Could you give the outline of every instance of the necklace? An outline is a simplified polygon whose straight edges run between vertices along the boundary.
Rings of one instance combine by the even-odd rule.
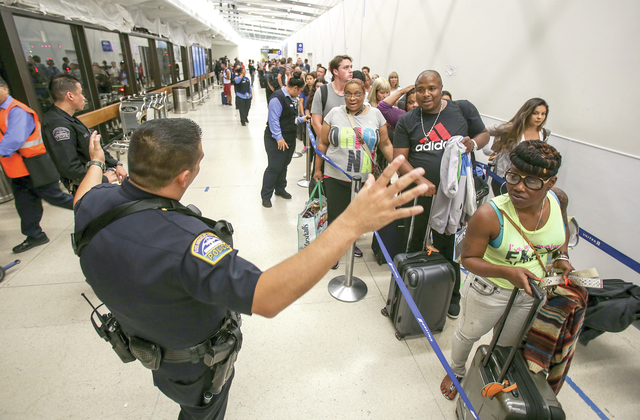
[[[431,128],[428,133],[426,133],[424,128],[423,121],[423,114],[424,110],[420,109],[421,125],[423,133],[425,137],[425,140],[430,135],[438,120],[440,114],[444,107],[444,102],[441,98],[441,106],[439,111],[436,117]]]
[[[542,218],[544,207],[546,200],[546,196],[543,200],[539,218],[534,231],[532,235],[531,236],[531,243],[533,247],[533,239],[539,227]],[[525,243],[523,245],[523,249],[526,248],[526,241],[524,238],[523,227],[519,215],[517,208],[514,206],[515,211],[518,218],[519,227],[521,235],[522,238]]]

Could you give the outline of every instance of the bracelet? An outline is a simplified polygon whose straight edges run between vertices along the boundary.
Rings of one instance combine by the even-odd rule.
[[[555,258],[559,255],[563,255],[567,257],[568,259],[569,255],[567,252],[563,251],[556,251],[552,254],[553,256],[553,258]]]
[[[559,256],[555,258],[554,257],[553,263],[554,263],[559,260],[563,260],[569,262],[570,264],[570,261],[568,257],[563,256]]]
[[[473,142],[474,146],[472,150],[472,152],[474,152],[478,150],[478,146],[475,140],[473,139],[469,139]]]

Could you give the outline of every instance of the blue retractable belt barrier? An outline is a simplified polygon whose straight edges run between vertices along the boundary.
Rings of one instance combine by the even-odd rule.
[[[393,276],[403,296],[410,308],[413,314],[428,340],[432,348],[458,391],[460,398],[462,398],[473,417],[478,420],[479,418],[477,414],[447,361],[415,303],[410,294],[406,286],[400,276],[382,240],[377,231],[373,232],[377,239],[386,261],[390,268]]]

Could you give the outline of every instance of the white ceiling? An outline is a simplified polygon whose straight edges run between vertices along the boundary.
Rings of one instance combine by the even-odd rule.
[[[278,41],[285,39],[339,3],[342,0],[311,0],[307,1],[291,0],[269,0],[221,1],[209,0],[242,38],[255,40]]]

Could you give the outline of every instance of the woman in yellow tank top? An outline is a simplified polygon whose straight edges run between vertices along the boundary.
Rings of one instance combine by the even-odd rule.
[[[470,272],[461,291],[461,316],[454,333],[452,347],[451,368],[460,380],[466,373],[465,364],[474,343],[494,327],[505,310],[511,291],[515,287],[521,289],[503,329],[498,345],[510,346],[519,344],[514,342],[533,303],[528,278],[538,280],[546,274],[523,236],[527,236],[544,262],[548,253],[554,256],[554,267],[562,270],[565,276],[573,270],[568,258],[567,197],[563,191],[554,187],[562,158],[555,148],[542,141],[533,140],[519,144],[510,155],[512,165],[505,175],[506,185],[508,193],[497,197],[478,209],[469,222],[463,246],[462,264]],[[446,399],[453,399],[457,392],[448,375],[442,380],[441,391]],[[514,221],[517,227],[506,220],[502,212]]]

